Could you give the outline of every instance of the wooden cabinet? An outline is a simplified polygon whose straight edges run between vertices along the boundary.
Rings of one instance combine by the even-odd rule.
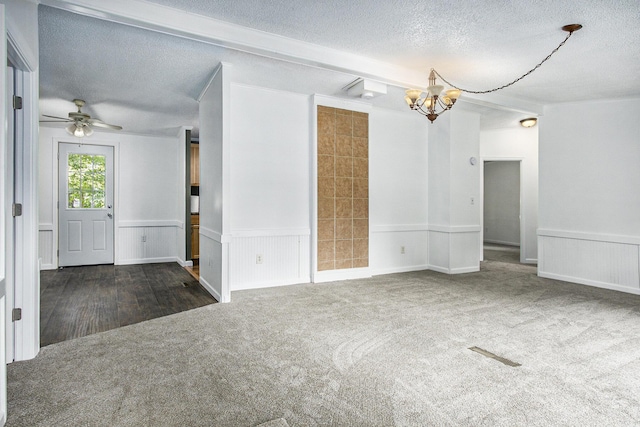
[[[200,172],[199,149],[199,144],[193,144],[192,142],[190,149],[190,182],[192,186],[199,186],[200,176]]]
[[[191,251],[193,260],[199,259],[199,215],[195,214],[191,214]]]

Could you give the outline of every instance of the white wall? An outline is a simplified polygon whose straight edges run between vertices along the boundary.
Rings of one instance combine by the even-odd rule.
[[[520,161],[492,161],[484,163],[483,233],[483,242],[520,246]]]
[[[640,192],[637,187],[640,182],[640,99],[627,99],[554,105],[545,107],[545,115],[540,121],[540,184],[539,275],[640,294]]]
[[[230,195],[230,225],[232,237],[230,256],[230,288],[234,290],[297,283],[310,282],[309,238],[310,234],[310,102],[308,96],[243,85],[231,84],[230,157],[230,179],[233,185]],[[256,262],[258,254],[263,258],[260,264]]]
[[[427,171],[428,151],[427,135],[429,123],[423,116],[408,111],[397,111],[379,108],[374,108],[369,117],[369,122],[370,208],[370,263],[373,274],[385,274],[395,272],[427,269],[428,199],[428,175]]]
[[[231,290],[306,282],[311,280],[312,257],[311,228],[314,217],[313,197],[315,184],[313,180],[315,163],[312,159],[315,128],[314,102],[344,108],[369,111],[370,189],[370,274],[426,269],[427,249],[427,124],[422,117],[414,114],[370,107],[366,104],[325,97],[310,100],[309,96],[231,83],[230,164],[229,222],[230,226],[229,260],[229,281]],[[262,264],[257,263],[256,255],[262,255]],[[401,246],[405,246],[405,254],[400,253]],[[245,99],[253,99],[248,105]]]
[[[40,132],[39,159],[39,227],[40,255],[43,269],[57,269],[57,251],[58,221],[56,204],[58,200],[57,177],[58,170],[57,147],[59,142],[79,142],[87,144],[113,145],[115,153],[115,200],[114,204],[115,236],[115,264],[122,264],[173,261],[180,262],[176,236],[177,230],[184,227],[184,179],[184,173],[176,156],[179,138],[154,137],[95,131],[93,136],[80,140],[70,136],[61,128],[41,127]]]
[[[231,184],[229,175],[230,161],[230,125],[231,119],[230,108],[231,98],[230,94],[231,74],[231,67],[221,62],[214,72],[209,84],[200,97],[199,119],[200,129],[199,137],[200,173],[200,229],[200,283],[220,302],[230,302],[229,278],[230,204]]]
[[[232,232],[259,229],[309,229],[309,100],[308,96],[242,85],[232,84],[231,89],[232,102],[231,109],[231,178],[234,188],[230,198],[232,211],[231,224]],[[252,99],[248,103],[241,100]]]
[[[38,61],[38,27],[37,23],[38,17],[37,9],[38,5],[35,1],[15,0],[2,0],[0,3],[5,4],[6,16],[6,25],[11,39],[19,45],[25,60],[31,64],[37,69]]]
[[[538,139],[539,125],[531,128],[523,128],[503,129],[483,131],[480,134],[480,160],[513,160],[521,162],[521,184],[520,188],[522,228],[520,235],[521,262],[536,263],[538,258],[537,232],[538,224]]]
[[[479,195],[480,185],[480,167],[470,164],[470,159],[479,157],[479,115],[462,109],[454,109],[440,116],[434,123],[429,125],[428,194],[429,229],[428,248],[429,268],[434,270],[451,274],[479,271],[480,213]]]

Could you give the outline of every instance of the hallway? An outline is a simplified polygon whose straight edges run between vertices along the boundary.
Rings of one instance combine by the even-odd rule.
[[[498,261],[502,262],[520,264],[520,248],[515,246],[504,245],[489,243],[484,243],[484,261]]]
[[[159,264],[127,265],[121,266],[107,265],[72,267],[41,272],[41,333],[40,344],[44,346],[168,315],[214,303],[215,299],[184,269],[175,263],[163,263]]]

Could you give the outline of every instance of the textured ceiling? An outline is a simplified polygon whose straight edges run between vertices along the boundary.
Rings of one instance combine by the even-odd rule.
[[[149,2],[338,50],[387,62],[397,66],[414,67],[426,71],[433,66],[452,82],[469,89],[486,89],[504,84],[528,70],[548,54],[566,35],[559,29],[563,24],[580,23],[584,25],[550,61],[525,80],[501,92],[504,96],[540,104],[640,95],[640,4],[637,0],[599,1],[503,1],[465,2],[410,0],[365,1],[235,0],[154,0]],[[180,125],[197,125],[197,96],[217,64],[222,60],[233,64],[234,81],[309,94],[316,93],[345,96],[340,89],[357,75],[271,59],[182,38],[93,18],[40,5],[41,109],[43,114],[64,115],[73,107],[71,99],[81,97],[88,102],[88,112],[109,123],[122,124],[128,132],[174,135]],[[484,126],[490,128],[513,123],[519,114],[491,112],[483,108]],[[374,101],[377,105],[393,108],[405,108],[401,88],[391,88],[389,94]],[[49,3],[64,6],[65,0],[57,0]]]
[[[629,85],[633,95],[640,95],[640,2],[636,0],[575,0],[569,1],[547,0],[489,0],[473,2],[442,0],[390,0],[375,2],[368,0],[326,0],[320,1],[280,0],[266,2],[261,0],[150,0],[153,2],[276,34],[383,60],[407,67],[417,67],[428,71],[432,66],[459,85],[481,90],[502,85],[528,70],[547,55],[566,35],[560,29],[564,24],[581,23],[586,28],[575,33],[568,45],[551,62],[517,87],[510,88],[511,95],[543,103],[629,95]]]

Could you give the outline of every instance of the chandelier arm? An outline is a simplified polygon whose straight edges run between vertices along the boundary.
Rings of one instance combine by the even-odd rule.
[[[422,106],[417,106],[416,111],[417,111],[421,114],[426,115],[430,113],[429,111],[422,108]]]
[[[443,102],[441,97],[438,97],[437,100],[437,104],[442,108],[444,112],[445,111],[449,109],[447,105]]]
[[[454,88],[467,93],[478,94],[484,94],[494,92],[508,87],[516,83],[531,74],[554,55],[566,42],[570,38],[574,31],[569,31],[569,33],[561,43],[544,59],[533,68],[518,78],[509,83],[499,87],[492,89],[488,90],[478,91],[470,90],[461,88],[453,84],[448,81],[434,69],[434,73],[444,82],[450,86]]]

